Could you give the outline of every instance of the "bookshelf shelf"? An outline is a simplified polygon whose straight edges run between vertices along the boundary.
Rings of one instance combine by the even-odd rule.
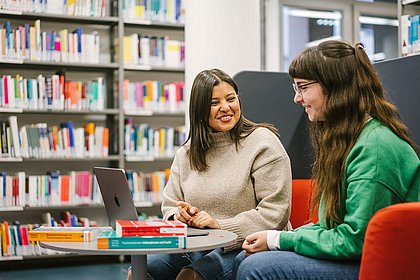
[[[20,157],[16,158],[17,157],[0,157],[0,162],[8,162],[12,163],[15,162],[21,162],[24,160]]]
[[[185,25],[181,23],[131,19],[123,17],[123,0],[107,0],[106,14],[109,15],[111,10],[115,16],[96,17],[78,16],[4,10],[0,9],[0,28],[6,29],[6,22],[10,33],[24,30],[28,27],[36,29],[37,43],[34,58],[30,53],[33,47],[27,47],[26,55],[17,51],[17,46],[13,50],[0,52],[0,87],[4,78],[13,80],[18,88],[18,81],[25,80],[27,87],[31,81],[41,93],[41,85],[38,79],[45,79],[45,85],[49,86],[46,79],[58,74],[61,84],[61,74],[66,82],[82,83],[82,87],[94,82],[101,85],[104,93],[101,106],[99,100],[81,97],[89,91],[78,91],[65,83],[62,88],[58,87],[64,97],[57,98],[55,104],[48,100],[51,96],[44,87],[45,94],[31,100],[28,93],[21,101],[19,94],[15,94],[14,102],[5,103],[0,90],[0,124],[9,122],[11,132],[12,119],[17,119],[18,134],[23,140],[21,133],[33,134],[36,129],[35,139],[50,141],[45,149],[36,143],[34,148],[40,148],[40,152],[30,151],[33,147],[28,144],[19,158],[14,150],[15,142],[10,144],[12,149],[5,153],[0,146],[0,185],[7,179],[18,180],[18,184],[25,181],[26,189],[32,186],[32,199],[10,201],[0,200],[1,223],[6,220],[11,226],[15,220],[25,224],[39,224],[43,213],[50,212],[51,216],[59,218],[62,211],[70,211],[79,217],[86,217],[100,225],[107,225],[106,212],[100,201],[92,171],[94,166],[123,168],[147,176],[152,176],[170,167],[173,157],[148,157],[126,156],[125,150],[125,122],[127,118],[134,117],[136,125],[147,124],[151,130],[176,129],[184,124],[185,112],[181,111],[183,99],[177,99],[174,107],[168,102],[173,100],[166,96],[166,106],[170,109],[160,111],[146,110],[125,110],[123,84],[127,81],[134,83],[154,82],[163,88],[171,84],[177,84],[176,92],[177,98],[180,91],[179,84],[183,83],[185,70],[183,66],[183,48],[179,53],[179,59],[165,62],[162,55],[157,63],[154,57],[150,57],[150,64],[171,66],[141,66],[141,51],[136,62],[124,63],[124,37],[134,33],[180,43],[179,48],[184,47],[184,33]],[[82,196],[81,202],[89,201],[96,204],[67,204],[71,199],[65,200],[59,195],[60,205],[28,206],[21,205],[39,205],[48,199],[56,204],[57,198],[50,193],[41,198],[34,198],[34,188],[38,192],[45,181],[50,182],[59,176],[78,180],[78,175],[89,175],[88,184],[91,188],[93,198],[87,200]],[[85,35],[100,36],[99,53],[93,60],[82,52],[72,54],[70,49],[63,55],[63,48],[47,49],[44,44],[42,35],[54,34],[55,38],[61,40],[61,31],[67,30],[66,36],[73,35],[76,42],[77,29],[82,29]],[[77,139],[84,149],[74,152],[80,146],[67,144],[66,148],[70,147],[70,155],[60,157],[63,149],[52,150],[54,140],[52,134],[53,128],[61,130],[63,142],[71,142],[69,134],[63,129],[74,129],[74,143],[77,129],[79,133]],[[160,211],[159,203],[142,200],[147,199],[155,200],[159,194],[144,191],[135,200],[135,207],[152,215],[158,215]],[[109,129],[109,142],[97,140],[103,145],[92,149],[88,143],[91,136],[98,137],[87,128],[92,123],[97,127]],[[6,257],[0,257],[0,261],[61,257],[61,254]],[[75,92],[77,96],[75,101],[68,95]],[[73,42],[73,49],[78,51],[78,44]],[[31,135],[27,138],[30,143],[34,140]],[[30,179],[37,180],[36,183],[29,184]],[[105,153],[101,147],[110,148]],[[2,126],[0,126],[0,142],[2,133]],[[81,61],[95,61],[89,64]],[[157,141],[155,137],[148,141]],[[93,157],[88,151],[94,151]],[[86,186],[78,181],[79,186]],[[148,47],[152,49],[152,41]],[[68,191],[72,195],[79,194]],[[142,108],[157,108],[151,106]]]
[[[173,157],[162,157],[144,156],[134,156],[128,155],[130,156],[126,156],[125,159],[128,162],[145,162],[162,161],[172,161],[173,159]]]
[[[119,160],[119,156],[117,155],[110,155],[112,156],[104,157],[95,157],[89,158],[85,157],[75,158],[51,158],[53,157],[47,158],[26,158],[22,161],[29,162],[78,162],[97,161],[115,161]]]
[[[118,24],[119,18],[110,16],[102,17],[75,16],[54,14],[42,13],[36,13],[26,12],[11,10],[0,10],[0,15],[4,18],[12,18],[17,16],[21,19],[30,20],[36,19],[40,19],[45,21],[77,23],[86,24],[108,25],[111,26]]]
[[[87,110],[33,110],[25,109],[20,111],[20,113],[31,114],[42,114],[49,115],[47,114],[74,115],[118,115],[120,110],[116,109],[108,109],[95,111]]]
[[[0,262],[7,261],[14,261],[23,260],[23,256],[11,256],[9,257],[0,257]]]
[[[167,29],[183,30],[185,26],[184,24],[178,23],[160,22],[148,20],[132,19],[124,19],[124,24],[128,26],[143,26],[155,28],[161,28],[163,27]]]
[[[100,208],[104,208],[104,204],[78,204],[76,205],[68,204],[66,205],[54,205],[36,206],[14,207],[2,207],[0,208],[0,212],[12,212],[33,211],[54,210],[66,210],[81,209]],[[154,207],[155,205],[156,204],[150,201],[145,201],[143,202],[137,202],[135,203],[135,207],[141,208],[142,207]]]
[[[23,111],[23,109],[15,108],[8,108],[0,107],[0,113],[11,113],[15,114],[18,113],[22,113]]]
[[[18,212],[23,211],[24,208],[23,207],[19,207],[15,206],[16,207],[0,207],[0,212]]]
[[[141,65],[125,65],[124,68],[124,70],[131,71],[149,71],[166,72],[170,72],[183,73],[184,71],[184,69],[180,68],[160,67],[156,67]]]
[[[420,52],[420,42],[418,34],[409,30],[418,29],[418,24],[420,17],[420,0],[398,0],[397,5],[398,23],[399,21],[398,30],[398,45],[399,55],[402,56],[412,55]]]
[[[118,69],[118,63],[95,63],[97,64],[91,63],[92,64],[84,63],[66,63],[60,62],[58,63],[50,62],[26,61],[20,60],[0,59],[0,66],[5,67],[12,67],[29,69],[36,69],[45,70],[54,68],[55,69],[61,69],[81,71],[91,71],[93,70],[101,72],[112,71]]]
[[[185,112],[155,112],[151,110],[124,110],[124,114],[125,116],[140,117],[185,117]]]

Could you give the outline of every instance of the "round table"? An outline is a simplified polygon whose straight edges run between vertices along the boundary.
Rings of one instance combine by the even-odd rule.
[[[210,233],[206,236],[199,236],[187,237],[186,245],[186,249],[174,248],[141,249],[98,249],[96,241],[88,242],[40,242],[40,245],[45,248],[55,250],[81,254],[110,255],[131,255],[132,275],[132,280],[147,280],[147,254],[165,254],[182,253],[209,250],[235,244],[238,235],[225,230],[211,229],[205,229]]]

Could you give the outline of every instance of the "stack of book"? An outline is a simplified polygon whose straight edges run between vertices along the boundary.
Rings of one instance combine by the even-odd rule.
[[[187,227],[184,223],[177,221],[164,221],[160,220],[148,221],[136,221],[116,220],[116,230],[105,230],[100,233],[97,238],[97,243],[98,249],[132,249],[155,248],[186,248]]]

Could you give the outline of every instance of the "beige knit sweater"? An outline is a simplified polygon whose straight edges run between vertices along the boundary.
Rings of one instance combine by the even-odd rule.
[[[237,245],[225,249],[239,248],[246,236],[257,231],[271,229],[281,230],[287,228],[290,214],[291,192],[291,171],[290,160],[284,148],[276,135],[266,128],[258,128],[243,140],[238,150],[227,132],[215,133],[211,135],[212,146],[207,156],[208,169],[204,172],[197,172],[190,168],[189,159],[186,152],[189,148],[189,143],[180,148],[177,153],[171,168],[170,178],[163,192],[162,212],[165,220],[174,215],[177,210],[176,201],[184,201],[208,213],[217,220],[222,229],[231,231],[238,235]]]

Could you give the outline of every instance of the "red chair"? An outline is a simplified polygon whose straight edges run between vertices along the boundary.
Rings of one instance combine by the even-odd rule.
[[[411,203],[403,203],[389,206],[378,211],[369,222],[365,238],[361,261],[361,266],[359,280],[368,280],[379,279],[383,280],[400,279],[420,279],[420,202],[413,202]]]
[[[299,227],[309,222],[317,222],[318,218],[315,214],[315,218],[311,217],[309,206],[311,191],[311,179],[292,179],[292,201],[290,221],[293,228]]]

